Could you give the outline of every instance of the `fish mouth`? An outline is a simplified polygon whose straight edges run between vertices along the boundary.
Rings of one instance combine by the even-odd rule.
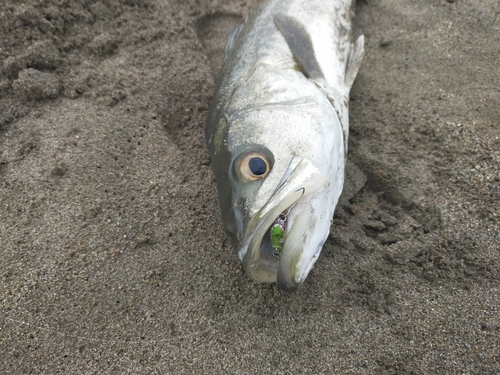
[[[276,282],[281,289],[287,292],[292,292],[298,289],[303,282],[315,261],[323,243],[316,245],[314,249],[310,249],[311,242],[310,233],[314,234],[314,209],[311,202],[321,194],[328,183],[327,175],[319,170],[308,160],[298,156],[294,156],[286,172],[272,196],[262,208],[252,217],[247,226],[239,253],[245,271],[252,280],[259,282]],[[279,217],[286,219],[284,242],[279,250],[274,247],[270,235],[271,228]]]

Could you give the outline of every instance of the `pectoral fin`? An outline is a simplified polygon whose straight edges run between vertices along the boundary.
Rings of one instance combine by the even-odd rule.
[[[251,26],[255,20],[257,13],[254,11],[250,11],[246,16],[243,22],[233,28],[226,44],[224,52],[225,53],[224,60],[227,59],[228,56],[235,47],[240,36],[240,35],[246,33],[242,30]]]
[[[349,89],[351,88],[360,67],[361,63],[364,53],[364,36],[362,35],[358,37],[355,43],[351,45],[351,49],[349,53],[346,68],[345,82]]]
[[[314,50],[311,38],[309,34],[305,28],[296,18],[288,16],[282,13],[277,13],[273,18],[275,24],[285,38],[285,40],[293,54],[299,62],[309,78],[313,80],[317,79],[324,78],[323,73],[315,56]]]

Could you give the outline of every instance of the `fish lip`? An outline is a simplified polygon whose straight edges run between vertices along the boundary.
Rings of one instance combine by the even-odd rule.
[[[276,259],[278,266],[276,271],[269,269],[263,262],[261,258],[261,244],[271,225],[281,213],[296,205],[326,185],[328,181],[326,174],[317,169],[310,161],[299,156],[294,156],[287,170],[274,193],[262,208],[252,217],[247,226],[240,250],[238,254],[247,275],[253,280],[259,282],[278,282],[278,286],[285,292],[292,292],[297,290],[303,281],[302,272],[296,268],[298,261],[294,264],[288,261],[286,273],[282,271],[281,260]],[[286,243],[283,251],[286,251]]]
[[[314,254],[311,258],[305,267],[300,272],[295,275],[287,273],[289,267],[279,267],[277,277],[277,284],[281,290],[287,293],[292,293],[296,291],[301,285],[319,256],[324,242],[321,242],[318,246]]]

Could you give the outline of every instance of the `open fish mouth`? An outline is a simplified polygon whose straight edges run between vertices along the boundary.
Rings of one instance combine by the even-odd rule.
[[[294,217],[294,213],[291,213],[292,208],[300,202],[297,201],[290,207],[278,215],[278,216],[268,229],[262,238],[258,247],[260,250],[260,256],[259,261],[266,267],[269,272],[277,274],[279,266],[279,261],[284,245],[285,240],[288,234],[287,230],[290,226],[292,220],[288,217]]]
[[[315,214],[311,201],[315,196],[321,194],[328,182],[327,175],[320,171],[308,160],[296,156],[292,161],[288,170],[273,195],[263,207],[252,218],[248,224],[239,252],[245,271],[250,278],[258,282],[277,282],[281,289],[288,292],[294,292],[302,283],[314,262],[316,253],[322,248],[316,245],[314,249],[309,249],[311,242],[308,236],[314,232]],[[279,246],[276,246],[279,238],[271,239],[273,228],[276,224],[282,224],[283,234]]]

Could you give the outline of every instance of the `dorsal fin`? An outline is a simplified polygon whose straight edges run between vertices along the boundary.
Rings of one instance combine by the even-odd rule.
[[[279,13],[273,16],[273,21],[284,37],[286,42],[293,54],[297,59],[308,76],[312,80],[324,78],[323,73],[316,58],[311,38],[304,26],[295,18],[281,13]]]

